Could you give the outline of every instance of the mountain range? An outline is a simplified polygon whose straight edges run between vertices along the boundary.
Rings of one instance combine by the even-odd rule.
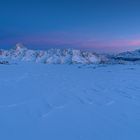
[[[27,48],[22,44],[21,43],[17,43],[15,47],[13,49],[7,50],[0,50],[0,61],[1,63],[18,62],[24,61],[27,62],[32,62],[48,64],[105,64],[120,63],[118,64],[131,63],[139,63],[140,61],[140,50],[138,50],[130,52],[126,52],[114,55],[104,54],[98,54],[94,52],[90,51],[86,51],[74,49],[55,49],[55,48],[44,50],[31,50]]]

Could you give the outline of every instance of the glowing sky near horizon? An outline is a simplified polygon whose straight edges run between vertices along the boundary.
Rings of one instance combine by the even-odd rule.
[[[16,44],[17,42],[21,42],[34,49],[44,49],[52,47],[59,48],[69,48],[90,49],[95,50],[101,52],[118,52],[137,49],[140,47],[140,1],[136,0],[56,0],[36,1],[26,0],[18,2],[17,0],[10,1],[6,0],[4,1],[0,1],[0,48],[10,48]]]

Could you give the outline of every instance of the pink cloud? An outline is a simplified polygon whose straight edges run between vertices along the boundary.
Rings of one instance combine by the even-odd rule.
[[[111,51],[116,50],[120,51],[130,49],[134,49],[138,47],[140,47],[140,39],[124,39],[112,40],[96,39],[86,39],[88,38],[79,39],[78,37],[74,38],[70,37],[70,38],[64,36],[67,34],[63,33],[60,36],[58,35],[57,34],[54,38],[52,34],[51,37],[48,35],[43,35],[33,36],[35,35],[30,36],[22,37],[11,39],[0,40],[0,45],[2,45],[6,43],[13,44],[17,43],[18,42],[22,42],[28,45],[29,44],[41,46],[42,45],[48,47],[50,45],[55,47],[60,46],[68,46],[80,48],[86,49],[107,50],[107,51],[109,50]],[[63,34],[63,37],[62,35]]]

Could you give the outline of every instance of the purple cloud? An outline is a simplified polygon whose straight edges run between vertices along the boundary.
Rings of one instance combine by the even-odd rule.
[[[140,45],[140,39],[121,39],[115,40],[117,39],[112,40],[104,39],[90,39],[82,37],[82,39],[77,37],[69,36],[64,32],[63,34],[63,31],[60,35],[54,33],[50,35],[51,34],[45,35],[33,35],[22,37],[9,38],[1,39],[0,41],[0,45],[8,44],[13,45],[17,43],[18,42],[22,42],[28,45],[45,46],[45,47],[52,46],[56,47],[61,46],[77,48],[86,49],[90,49],[102,51],[123,51],[138,48]]]

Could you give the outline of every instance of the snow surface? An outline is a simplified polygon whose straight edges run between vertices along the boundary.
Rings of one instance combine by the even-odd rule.
[[[17,65],[0,65],[0,140],[140,140],[140,66],[138,65],[71,65],[62,65],[52,64],[48,65],[31,63],[21,63]]]

